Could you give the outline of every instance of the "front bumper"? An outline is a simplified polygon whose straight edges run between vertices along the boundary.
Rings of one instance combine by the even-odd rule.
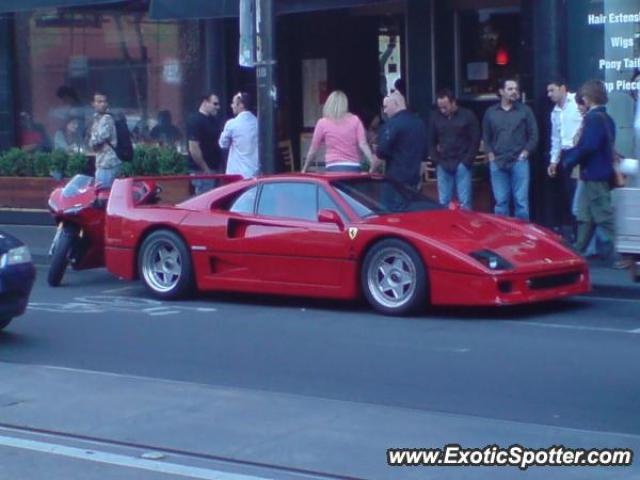
[[[34,283],[36,274],[35,268],[32,263],[27,263],[10,266],[0,269],[0,318],[12,318],[23,314],[26,309],[28,302],[30,293]]]
[[[494,306],[525,304],[552,300],[587,293],[591,290],[589,272],[586,266],[567,268],[530,273],[506,273],[498,275],[470,275],[444,271],[430,271],[431,303],[435,305]]]

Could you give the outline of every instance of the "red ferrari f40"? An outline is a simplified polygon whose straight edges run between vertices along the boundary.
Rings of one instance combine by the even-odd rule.
[[[590,289],[587,263],[554,233],[536,225],[514,219],[443,206],[382,176],[359,174],[283,174],[248,180],[235,180],[175,205],[137,201],[133,192],[154,188],[154,178],[123,178],[114,183],[107,208],[105,244],[107,270],[124,279],[141,279],[152,294],[162,299],[174,299],[198,290],[230,291],[354,300],[362,295],[377,310],[385,314],[402,315],[427,305],[509,305],[543,301],[585,293]]]

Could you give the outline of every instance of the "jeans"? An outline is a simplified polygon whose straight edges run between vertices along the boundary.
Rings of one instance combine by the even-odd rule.
[[[439,196],[439,202],[444,206],[448,206],[452,199],[453,195],[454,187],[456,188],[456,196],[463,209],[472,210],[472,173],[470,168],[460,163],[455,172],[451,173],[439,165],[437,167],[437,180]]]
[[[349,172],[358,173],[362,172],[362,168],[361,168],[360,164],[354,164],[352,165],[326,165],[326,172]]]
[[[121,169],[121,164],[120,164],[112,168],[96,168],[95,175],[95,180],[96,184],[104,188],[111,188],[112,184],[119,174]]]
[[[529,163],[528,159],[521,159],[509,166],[499,167],[495,162],[490,162],[491,182],[494,196],[496,204],[494,210],[495,214],[507,216],[510,214],[510,200],[513,199],[515,213],[515,217],[529,221],[529,186],[530,178]]]
[[[215,188],[217,180],[211,179],[195,179],[190,181],[192,185],[194,190],[194,195],[199,195],[204,193]],[[204,175],[204,172],[198,172],[192,171],[189,175]],[[212,171],[212,174],[217,174],[217,171]]]

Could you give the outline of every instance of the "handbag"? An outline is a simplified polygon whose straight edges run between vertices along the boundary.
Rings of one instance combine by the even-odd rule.
[[[620,160],[621,156],[614,150],[613,157],[613,171],[609,179],[609,186],[611,189],[620,188],[624,187],[626,182],[626,178],[620,170]]]
[[[623,156],[616,150],[612,136],[607,124],[606,114],[600,113],[600,115],[603,119],[605,129],[607,133],[607,137],[611,146],[612,160],[611,158],[613,170],[608,181],[610,189],[623,188],[627,180],[620,170],[620,163]]]

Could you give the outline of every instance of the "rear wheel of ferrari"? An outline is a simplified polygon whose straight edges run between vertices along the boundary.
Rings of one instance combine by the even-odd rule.
[[[403,315],[416,310],[424,306],[428,297],[426,270],[421,257],[412,246],[400,240],[388,239],[375,244],[366,255],[361,272],[361,286],[367,300],[376,310],[387,315]]]
[[[193,283],[193,268],[190,254],[184,242],[176,233],[166,230],[161,230],[152,233],[144,241],[140,249],[138,259],[138,269],[140,277],[149,291],[156,297],[169,300],[181,298],[191,292]]]

